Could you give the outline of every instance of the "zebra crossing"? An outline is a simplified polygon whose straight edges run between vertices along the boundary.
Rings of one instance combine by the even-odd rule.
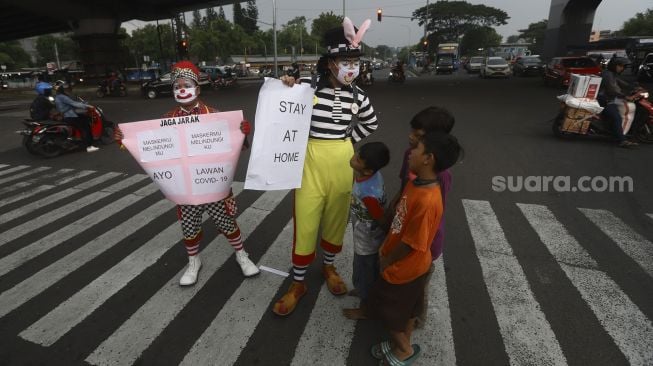
[[[260,334],[282,334],[285,329],[262,329],[271,305],[290,279],[267,271],[252,279],[242,279],[232,257],[233,251],[223,236],[206,235],[201,254],[204,263],[197,285],[182,289],[177,282],[184,269],[182,262],[169,263],[171,258],[181,257],[179,224],[174,221],[174,204],[166,201],[145,175],[49,168],[0,164],[0,343],[9,347],[0,352],[12,364],[24,364],[14,350],[32,346],[46,364],[132,365],[149,364],[142,355],[165,346],[175,357],[169,364],[196,365],[244,365],[243,352],[250,352],[249,341]],[[465,199],[448,204],[462,206],[461,215],[447,214],[448,225],[464,225],[474,245],[466,260],[478,263],[492,313],[485,316],[495,318],[504,352],[511,365],[573,365],[566,343],[560,341],[559,329],[553,326],[543,303],[557,300],[544,298],[533,285],[509,235],[511,228],[501,224],[502,213],[489,201]],[[544,205],[516,203],[516,208],[530,226],[541,246],[550,254],[578,297],[626,362],[631,365],[653,365],[653,302],[644,303],[652,294],[634,295],[613,274],[584,242],[584,238],[573,235],[563,218]],[[308,288],[318,293],[306,321],[292,346],[294,351],[268,364],[291,365],[373,365],[368,346],[384,335],[371,333],[341,315],[341,309],[358,305],[355,297],[333,297],[322,283]],[[256,192],[243,190],[242,182],[234,182],[234,193],[242,204],[238,218],[247,250],[258,265],[288,272],[293,228],[287,191]],[[413,365],[459,365],[459,342],[467,341],[462,319],[454,318],[449,304],[454,301],[447,277],[448,258],[438,260],[429,287],[428,317],[424,329],[415,331],[412,340],[422,346],[422,355]],[[651,231],[633,227],[609,210],[578,208],[572,212],[608,238],[610,247],[630,259],[645,280],[641,285],[645,292],[653,288],[653,247]],[[190,325],[196,335],[179,346],[159,343],[183,323],[189,309],[196,309],[203,294],[222,290],[210,287],[216,276],[227,276],[235,282],[208,322]],[[339,271],[350,287],[353,246],[349,227],[342,253],[336,258]],[[112,300],[129,298],[126,294],[134,283],[147,284],[147,294],[122,310]],[[112,316],[120,320],[107,329],[94,329],[95,319]],[[52,302],[47,295],[72,283],[73,287]],[[95,275],[82,281],[69,279],[90,272]],[[481,348],[475,364],[487,364]],[[643,218],[653,225],[653,213],[642,212]],[[73,342],[80,339],[86,342],[77,348]],[[259,242],[247,239],[254,232]],[[26,309],[39,309],[25,317]],[[275,347],[275,339],[270,339],[269,347]],[[97,264],[102,270],[89,270]],[[448,244],[456,239],[447,235]]]

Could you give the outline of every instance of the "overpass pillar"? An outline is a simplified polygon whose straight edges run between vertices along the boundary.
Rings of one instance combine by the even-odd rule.
[[[124,65],[125,55],[120,43],[122,36],[118,34],[121,22],[117,19],[99,19],[82,19],[78,21],[74,33],[73,39],[78,41],[80,48],[80,60],[88,77],[103,77],[109,70],[122,70],[126,66]]]
[[[589,38],[591,33],[596,9],[602,0],[552,0],[545,39],[543,57],[547,59],[558,56],[565,56],[578,52],[589,43]]]

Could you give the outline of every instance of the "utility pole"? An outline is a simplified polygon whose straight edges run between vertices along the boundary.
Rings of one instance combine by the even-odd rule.
[[[56,41],[54,44],[54,48],[55,56],[57,64],[57,69],[60,70],[61,68],[59,56],[58,47]]]
[[[343,19],[346,15],[346,13],[345,8],[346,10],[345,1],[347,0],[343,0]]]
[[[276,4],[276,0],[273,0],[273,32],[274,54],[274,72],[275,78],[278,78],[278,61],[277,40],[277,23],[276,19],[277,17],[276,13],[277,11]]]

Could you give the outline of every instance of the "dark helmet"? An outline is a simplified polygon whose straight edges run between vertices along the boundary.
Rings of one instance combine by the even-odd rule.
[[[622,57],[615,57],[611,58],[607,65],[608,70],[615,72],[616,72],[616,66],[618,65],[625,66],[629,64],[630,64],[630,60],[628,58]]]

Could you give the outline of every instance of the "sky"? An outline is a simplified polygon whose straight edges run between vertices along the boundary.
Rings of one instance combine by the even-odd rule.
[[[387,17],[389,15],[410,17],[415,9],[427,5],[425,0],[276,0],[278,27],[297,16],[304,16],[308,18],[307,27],[310,32],[310,20],[323,12],[332,11],[338,15],[342,14],[344,2],[346,14],[354,24],[358,25],[368,18],[372,20],[372,25],[364,39],[365,43],[374,46],[382,44],[390,46],[403,46],[416,43],[424,34],[424,28],[418,26],[418,22],[408,19]],[[491,6],[506,11],[509,17],[508,24],[496,28],[497,32],[505,38],[511,35],[518,34],[518,30],[527,28],[529,24],[548,18],[550,5],[550,0],[466,0],[470,3]],[[637,13],[653,7],[652,0],[603,0],[596,12],[594,23],[594,30],[619,30],[625,21]],[[257,0],[260,20],[266,23],[272,23],[273,6],[271,0]],[[145,23],[138,21],[131,21],[122,24],[129,32]],[[384,16],[382,22],[376,21],[376,10],[382,7]],[[228,19],[232,19],[232,6],[225,6],[224,9]],[[271,27],[259,23],[260,28],[264,30]],[[189,13],[186,18],[189,23],[192,18]],[[333,7],[328,8],[327,3]]]

